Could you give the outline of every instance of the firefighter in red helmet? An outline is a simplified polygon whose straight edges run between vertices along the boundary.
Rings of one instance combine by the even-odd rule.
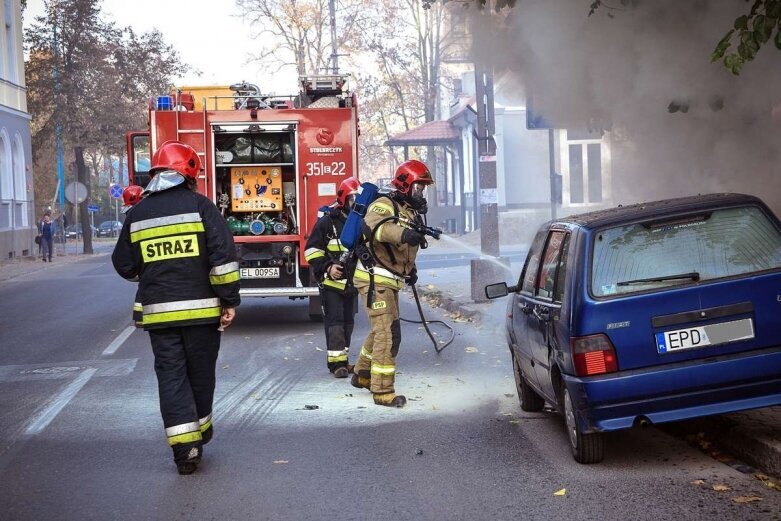
[[[414,284],[417,280],[415,261],[419,247],[426,247],[425,236],[405,224],[418,221],[421,215],[427,212],[425,189],[434,182],[426,164],[416,160],[403,162],[398,168],[392,182],[393,190],[386,196],[379,197],[367,207],[365,219],[370,256],[362,255],[355,270],[354,283],[365,300],[370,323],[370,331],[361,348],[351,382],[354,387],[369,389],[373,395],[374,404],[402,408],[406,403],[406,397],[395,393],[396,358],[401,341],[401,331],[399,317],[399,291],[405,284]]]
[[[125,214],[143,198],[143,187],[136,185],[130,185],[123,190],[123,205],[121,209],[121,213]],[[142,327],[143,323],[143,309],[139,297],[140,293],[137,291],[135,300],[133,306],[132,317],[136,327]]]
[[[350,281],[354,267],[340,262],[340,258],[345,249],[340,240],[341,233],[361,183],[354,177],[349,177],[339,184],[336,204],[320,208],[320,217],[314,227],[305,247],[305,258],[310,265],[320,290],[326,339],[327,367],[336,378],[346,378],[349,373],[349,349],[354,323],[356,292]]]
[[[202,458],[202,447],[213,437],[212,411],[215,382],[215,367],[220,344],[220,332],[232,323],[239,302],[239,270],[233,238],[224,219],[211,201],[194,190],[197,175],[201,169],[201,162],[194,148],[176,141],[166,141],[153,154],[150,173],[152,177],[144,192],[144,198],[128,213],[112,257],[115,269],[123,278],[139,281],[139,296],[143,309],[143,326],[149,333],[155,360],[161,412],[166,434],[179,474],[189,474],[195,471]]]

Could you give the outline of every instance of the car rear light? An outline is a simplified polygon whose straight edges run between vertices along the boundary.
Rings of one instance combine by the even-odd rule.
[[[614,372],[618,370],[617,361],[615,350],[609,338],[604,334],[599,334],[582,337],[572,337],[570,343],[572,352],[575,371],[577,376],[590,376]]]

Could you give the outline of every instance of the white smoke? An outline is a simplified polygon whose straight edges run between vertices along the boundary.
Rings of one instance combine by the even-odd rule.
[[[510,19],[510,38],[501,43],[502,49],[485,49],[487,55],[504,58],[496,62],[497,72],[506,67],[520,74],[525,92],[533,96],[535,108],[561,128],[581,128],[601,122],[611,129],[614,202],[624,203],[718,191],[733,191],[758,195],[781,213],[779,130],[781,126],[781,53],[770,40],[754,61],[747,64],[740,76],[734,76],[719,63],[710,64],[711,52],[727,30],[731,28],[735,18],[747,12],[751,4],[736,0],[691,1],[659,0],[637,2],[635,7],[613,11],[602,6],[593,17],[587,17],[590,1],[519,0]],[[490,40],[478,34],[477,41],[485,47]],[[688,111],[669,112],[678,106]]]

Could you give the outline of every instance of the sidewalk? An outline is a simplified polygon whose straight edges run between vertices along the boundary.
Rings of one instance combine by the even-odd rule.
[[[6,260],[0,261],[0,282],[11,280],[16,278],[62,264],[75,262],[91,256],[83,254],[78,254],[69,250],[66,254],[58,253],[54,256],[52,263],[44,262],[38,257],[22,257],[11,260]]]
[[[693,421],[683,428],[694,429],[697,434],[689,442],[712,454],[715,446],[740,458],[745,462],[781,478],[781,405],[736,413],[709,417]],[[422,299],[449,312],[455,320],[467,320],[504,328],[506,309],[506,298],[488,302],[473,302],[470,293],[470,265],[445,268],[435,268],[420,270],[417,288]],[[422,256],[443,254],[457,255],[456,248],[450,245],[438,244],[423,252]],[[512,270],[504,281],[510,285],[515,284],[522,268],[522,261],[512,263]],[[723,455],[715,454],[720,459],[724,459]]]

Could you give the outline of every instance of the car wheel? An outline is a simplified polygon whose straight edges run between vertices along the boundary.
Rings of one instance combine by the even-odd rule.
[[[512,355],[513,372],[515,380],[516,389],[520,402],[521,410],[528,412],[538,412],[542,410],[545,404],[545,400],[534,391],[528,384],[522,372],[519,361],[514,353]]]
[[[567,386],[563,386],[564,416],[569,440],[573,456],[578,463],[585,464],[590,464],[597,463],[603,460],[604,454],[604,440],[601,433],[591,433],[587,434],[582,432],[576,420],[576,412],[573,406]]]

